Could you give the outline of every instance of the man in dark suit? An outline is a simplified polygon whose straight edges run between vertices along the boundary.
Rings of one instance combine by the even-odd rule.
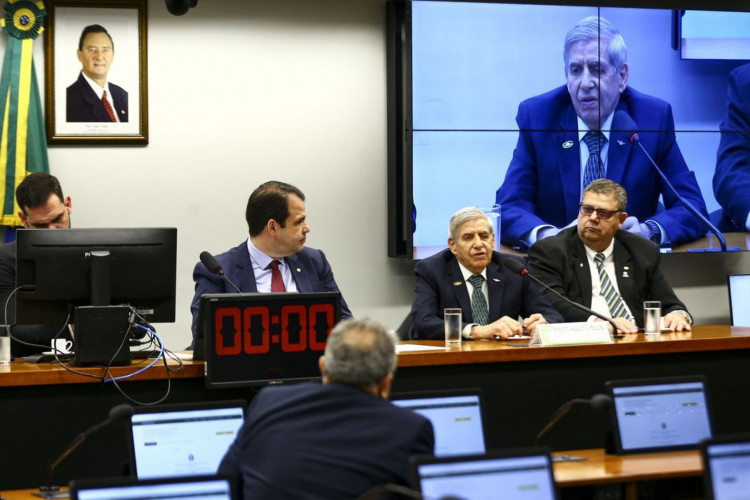
[[[628,209],[630,216],[622,228],[661,244],[675,244],[700,238],[706,231],[664,184],[640,147],[630,141],[634,132],[639,132],[640,142],[669,179],[677,191],[705,215],[705,204],[693,172],[689,170],[675,141],[674,122],[670,104],[628,88],[627,50],[622,36],[605,18],[593,16],[579,22],[566,36],[564,53],[567,85],[522,102],[518,111],[519,139],[503,184],[497,192],[496,200],[502,207],[502,237],[505,244],[524,248],[575,223],[582,190],[595,178],[605,177],[622,184],[630,194]],[[660,208],[659,196],[664,200],[664,211]]]
[[[225,276],[243,292],[338,292],[339,288],[334,278],[331,267],[322,251],[304,246],[309,228],[306,221],[305,196],[298,188],[282,182],[270,181],[258,187],[251,195],[247,203],[246,216],[250,237],[236,247],[216,256]],[[220,276],[209,271],[202,262],[198,262],[194,268],[195,294],[191,307],[193,339],[195,337],[201,295],[212,293],[237,293],[236,289]],[[342,296],[342,319],[353,317]]]
[[[35,229],[66,229],[70,227],[70,215],[72,208],[71,197],[64,197],[58,178],[45,173],[31,173],[16,187],[16,202],[21,211],[17,213],[24,227]],[[12,325],[11,334],[14,340],[11,344],[11,352],[13,357],[35,354],[50,349],[50,341],[61,331],[59,338],[70,338],[67,326],[62,323],[58,325],[15,325],[15,295],[11,298],[7,308],[7,317],[5,317],[5,305],[8,298],[16,287],[16,240],[0,246],[0,311],[3,311],[2,324]]]
[[[243,425],[219,466],[219,473],[241,474],[245,499],[353,499],[381,485],[389,484],[408,485],[407,466],[410,456],[434,453],[434,432],[429,420],[409,410],[397,407],[387,400],[396,367],[396,338],[381,324],[365,318],[340,322],[332,331],[319,364],[324,384],[311,383],[263,388],[252,400]]]
[[[506,338],[522,334],[524,328],[530,333],[537,324],[562,321],[561,316],[541,294],[533,282],[504,268],[502,264],[502,259],[515,258],[493,251],[495,240],[492,224],[486,214],[477,208],[470,207],[459,210],[452,216],[449,226],[449,248],[418,262],[415,268],[416,280],[416,295],[411,309],[412,329],[409,336],[413,339],[444,339],[443,309],[448,308],[461,308],[464,326],[463,338],[484,339]],[[523,317],[523,325],[516,320],[519,316]]]
[[[750,63],[734,69],[731,74],[728,91],[729,100],[725,119],[720,126],[721,138],[717,156],[717,163],[713,181],[713,187],[716,198],[723,208],[724,225],[727,230],[750,230]]]
[[[557,235],[537,242],[529,249],[528,258],[529,271],[539,279],[569,299],[612,318],[620,331],[634,334],[643,323],[643,301],[661,301],[665,327],[677,331],[690,330],[692,321],[684,305],[676,296],[659,268],[660,254],[657,245],[637,235],[620,229],[626,218],[627,195],[623,187],[608,179],[599,179],[592,182],[584,191],[576,227],[567,228]],[[599,320],[550,294],[551,301],[568,322]]]
[[[122,88],[108,81],[107,76],[114,57],[114,45],[111,37],[105,28],[99,25],[89,25],[84,28],[80,37],[77,56],[82,65],[82,70],[77,80],[67,88],[66,115],[66,122],[128,122],[128,93]]]

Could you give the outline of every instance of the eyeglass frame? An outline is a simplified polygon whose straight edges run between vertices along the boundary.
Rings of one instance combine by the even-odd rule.
[[[625,210],[620,209],[616,210],[598,209],[586,204],[580,203],[579,206],[579,213],[589,218],[595,211],[597,215],[597,218],[601,220],[608,220],[614,215]],[[592,210],[588,213],[585,213],[584,210],[588,210]]]

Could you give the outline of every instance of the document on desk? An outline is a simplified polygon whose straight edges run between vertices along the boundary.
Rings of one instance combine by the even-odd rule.
[[[396,353],[409,352],[431,351],[434,350],[445,350],[444,346],[433,346],[413,344],[398,344],[396,347]]]

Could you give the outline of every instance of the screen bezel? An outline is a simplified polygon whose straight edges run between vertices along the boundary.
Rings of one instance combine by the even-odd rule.
[[[704,492],[706,500],[714,500],[713,482],[712,473],[710,465],[710,458],[709,447],[717,445],[730,445],[734,443],[745,443],[750,447],[750,432],[743,434],[738,434],[715,436],[710,439],[703,440],[699,445],[703,466]]]

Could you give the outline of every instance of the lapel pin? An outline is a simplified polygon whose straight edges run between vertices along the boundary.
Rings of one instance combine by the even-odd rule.
[[[579,263],[579,267],[582,268],[584,267],[584,265],[581,261],[581,263]]]
[[[625,270],[629,270],[629,266],[623,266]]]
[[[493,281],[496,282],[500,282],[500,279],[496,278],[493,278]]]
[[[458,286],[462,285],[462,282],[460,281],[455,281],[454,284],[454,286]]]
[[[627,271],[623,271],[622,276],[624,278],[629,278],[629,275]]]
[[[617,141],[618,145],[622,146],[626,144],[627,143],[623,141],[618,139]]]
[[[300,267],[296,268],[296,270],[299,274],[300,273],[302,272],[300,268],[298,268]]]
[[[565,141],[562,145],[563,150],[564,149],[568,149],[571,148],[574,144],[574,142],[570,140],[569,141]]]

